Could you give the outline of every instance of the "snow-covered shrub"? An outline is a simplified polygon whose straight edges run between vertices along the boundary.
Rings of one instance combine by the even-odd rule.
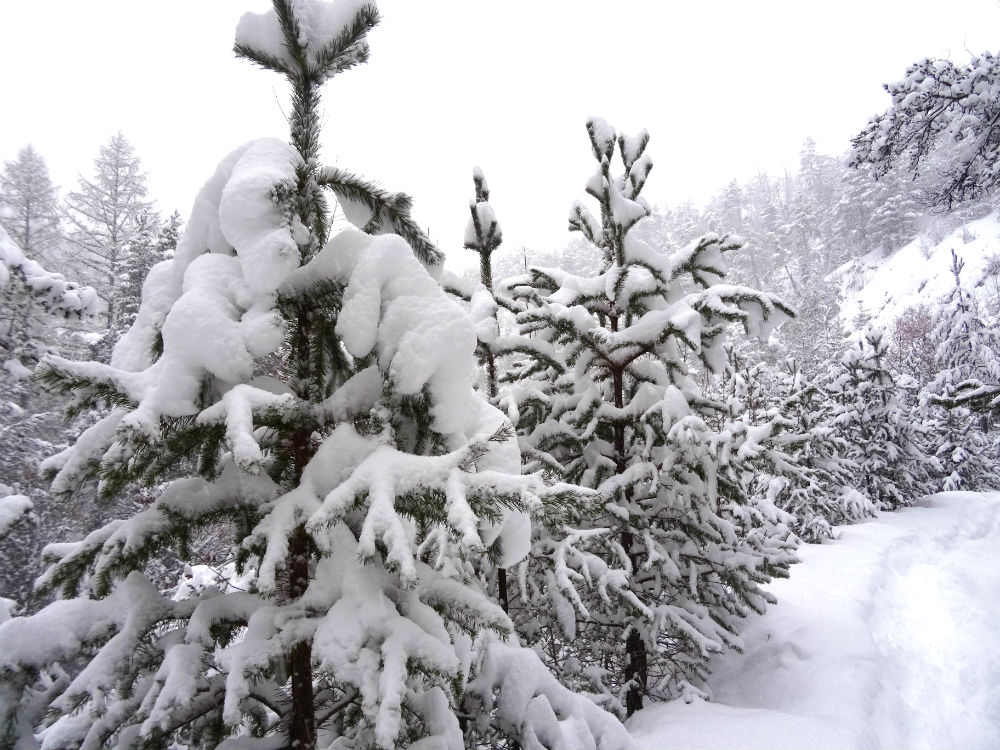
[[[935,443],[934,453],[942,464],[943,490],[985,490],[1000,487],[1000,473],[998,469],[998,439],[995,427],[1000,380],[1000,330],[983,312],[977,298],[962,288],[960,277],[963,263],[953,251],[951,269],[956,283],[949,297],[938,310],[933,323],[932,339],[937,373],[922,394]]]
[[[728,347],[727,364],[722,373],[720,398],[725,404],[725,419],[718,419],[720,434],[729,445],[724,453],[728,461],[720,467],[720,480],[731,494],[744,495],[766,511],[772,506],[787,515],[780,518],[804,541],[817,542],[832,536],[832,526],[856,521],[873,514],[874,508],[866,501],[859,502],[851,487],[857,467],[847,456],[848,445],[831,423],[833,408],[821,387],[807,381],[791,358],[781,370],[763,362],[752,364],[733,347]]]
[[[898,380],[886,367],[887,346],[881,331],[869,328],[855,346],[846,353],[841,363],[839,373],[829,387],[835,406],[833,422],[849,445],[848,457],[858,466],[858,472],[854,484],[878,509],[889,510],[913,504],[918,498],[932,490],[932,473],[937,467],[937,460],[926,451],[927,427],[916,418],[915,382],[910,378]]]

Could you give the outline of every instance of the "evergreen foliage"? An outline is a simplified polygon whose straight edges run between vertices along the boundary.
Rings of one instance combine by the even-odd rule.
[[[870,328],[851,346],[840,317],[839,285],[863,284],[867,271],[923,230],[924,251],[984,206],[997,187],[998,58],[986,53],[965,67],[926,59],[888,88],[893,106],[855,138],[850,167],[804,142],[797,171],[733,181],[700,211],[690,203],[654,211],[642,195],[652,168],[646,132],[630,138],[596,117],[586,123],[595,169],[585,188],[598,210],[574,202],[568,219],[573,238],[562,253],[505,247],[484,174],[475,168],[464,247],[480,256],[476,280],[444,271],[443,255],[411,216],[412,199],[319,158],[322,86],[366,60],[378,10],[367,0],[272,0],[272,10],[240,19],[235,55],[283,77],[291,92],[289,143],[264,138],[234,149],[205,184],[183,229],[179,213],[162,223],[147,195],[140,159],[121,132],[110,139],[61,214],[43,158],[28,145],[0,175],[0,748],[446,750],[624,750],[632,744],[622,721],[652,700],[705,697],[711,654],[741,647],[742,619],[774,602],[764,585],[789,573],[797,543],[831,540],[838,526],[911,504],[926,492],[1000,487],[1000,344],[996,319],[961,279],[962,263],[953,250],[954,291],[941,305],[909,308],[886,336]],[[85,362],[74,358],[52,320],[100,315],[107,327]],[[74,247],[87,288],[52,271],[73,268],[64,245]],[[328,203],[332,195],[351,227],[338,230]],[[217,567],[214,586],[195,570],[208,559]],[[920,203],[952,211],[930,223]]]
[[[934,321],[932,337],[937,343],[935,354],[938,373],[927,386],[925,395],[931,404],[947,407],[945,414],[933,409],[937,422],[933,427],[937,443],[935,452],[941,462],[945,490],[984,490],[1000,486],[1000,475],[997,470],[997,442],[995,428],[997,396],[1000,392],[1000,336],[995,324],[985,320],[974,297],[962,287],[960,275],[964,264],[952,250],[952,267],[955,285],[947,301],[939,308]]]
[[[845,247],[845,258],[876,250],[889,253],[901,247],[916,236],[922,215],[919,187],[898,167],[888,170],[877,178],[875,168],[869,164],[861,164],[845,173],[842,178],[844,184],[842,197],[838,203],[833,230],[836,240]]]
[[[556,269],[532,268],[529,276],[506,283],[526,308],[516,316],[522,331],[546,357],[536,357],[536,369],[524,371],[526,383],[546,368],[558,383],[536,399],[538,419],[520,427],[532,445],[528,456],[560,478],[598,491],[604,502],[596,515],[581,514],[580,526],[564,539],[550,538],[556,569],[547,579],[522,588],[523,606],[533,615],[526,627],[542,644],[547,660],[567,684],[599,695],[605,704],[629,715],[641,707],[644,695],[665,698],[697,690],[710,652],[738,643],[739,619],[749,611],[762,611],[769,597],[758,586],[786,570],[793,557],[786,529],[739,497],[726,495],[716,481],[726,447],[707,424],[720,410],[706,399],[694,377],[699,370],[719,370],[724,364],[723,346],[730,323],[741,324],[751,335],[762,335],[791,311],[771,295],[721,283],[726,271],[724,255],[739,246],[728,238],[709,235],[670,256],[657,252],[632,232],[651,211],[640,194],[653,164],[645,152],[649,135],[619,136],[607,123],[593,118],[586,125],[597,168],[586,189],[601,209],[597,219],[581,202],[572,207],[569,225],[602,253],[602,272],[587,279]],[[617,155],[623,172],[612,174],[612,162]]]
[[[781,326],[775,335],[775,359],[779,361],[791,358],[794,362],[796,370],[800,371],[809,381],[820,382],[824,380],[833,366],[840,360],[846,348],[847,334],[840,315],[841,296],[835,284],[829,282],[817,273],[807,281],[800,283],[791,297],[796,301],[797,317]]]
[[[0,318],[0,356],[6,379],[16,381],[30,375],[30,367],[45,350],[46,344],[37,327],[36,308],[57,316],[76,319],[96,315],[101,309],[95,290],[65,279],[62,275],[48,271],[37,261],[29,257],[17,246],[4,229],[0,226],[0,288],[6,303]]]
[[[118,288],[124,275],[125,266],[132,254],[145,252],[157,221],[147,198],[146,176],[133,146],[122,133],[118,131],[101,149],[94,162],[94,179],[80,178],[79,189],[68,195],[66,216],[70,226],[68,238],[75,251],[76,260],[87,270],[87,278],[98,291],[105,304],[107,328],[119,329]]]
[[[930,173],[925,186],[929,203],[949,210],[958,203],[990,194],[1000,183],[1000,79],[1000,59],[987,51],[962,68],[947,59],[924,59],[910,66],[902,80],[883,86],[892,98],[890,109],[873,119],[853,140],[852,165],[872,164],[877,177],[886,174],[893,165],[901,164],[915,176],[922,171]]]
[[[92,317],[100,311],[96,292],[48,271],[24,254],[0,226],[0,289],[5,303],[0,320],[0,496],[9,496],[12,500],[0,500],[0,526],[4,526],[3,544],[0,548],[0,596],[24,607],[31,602],[31,584],[38,572],[38,554],[42,540],[62,525],[78,509],[54,507],[46,496],[37,474],[40,459],[64,438],[65,421],[59,412],[60,400],[42,391],[30,377],[39,358],[54,350],[54,320]]]
[[[937,467],[937,459],[926,451],[926,428],[915,416],[915,396],[888,370],[886,362],[887,345],[881,332],[870,328],[841,361],[839,373],[829,388],[836,403],[833,421],[849,443],[848,457],[858,466],[858,472],[854,484],[879,510],[890,510],[913,504],[922,495],[932,490],[932,476]]]
[[[34,290],[42,291],[42,279],[51,278],[62,239],[56,192],[51,182],[45,161],[31,145],[21,148],[14,160],[5,164],[0,179],[0,228],[5,229],[10,256],[1,256],[8,271],[14,271],[12,280],[5,276],[0,304],[0,344],[7,367],[7,381],[20,380],[11,371],[14,360],[30,370],[54,341],[48,329],[48,316],[37,300],[32,299]],[[19,262],[23,255],[24,261],[35,264],[31,269]]]
[[[472,173],[476,196],[469,204],[470,218],[465,231],[464,247],[479,254],[480,286],[471,292],[469,312],[475,326],[477,341],[476,351],[479,362],[485,373],[485,393],[491,404],[499,406],[502,400],[498,388],[498,361],[506,349],[500,335],[498,316],[498,304],[494,291],[492,254],[502,245],[502,230],[489,202],[489,189],[483,172],[477,166]],[[496,590],[498,599],[505,613],[510,610],[507,570],[501,567],[496,570]]]
[[[110,362],[112,350],[119,340],[126,334],[136,321],[141,301],[143,284],[153,267],[158,263],[171,258],[176,249],[181,223],[180,216],[176,212],[158,227],[154,225],[157,217],[150,213],[143,214],[139,219],[136,233],[130,243],[129,250],[120,263],[117,271],[116,308],[115,321],[108,326],[92,349],[91,355],[97,362]]]
[[[574,741],[605,750],[624,749],[628,736],[618,720],[556,682],[532,651],[518,646],[509,617],[485,593],[477,573],[488,563],[509,568],[531,545],[528,515],[565,504],[575,492],[521,475],[516,441],[505,417],[473,390],[475,328],[437,284],[440,255],[408,216],[408,199],[318,163],[320,87],[331,77],[368,59],[367,33],[379,21],[375,6],[353,2],[275,0],[271,12],[244,15],[237,30],[236,54],[284,75],[292,88],[291,145],[270,138],[252,142],[230,153],[204,187],[172,259],[151,268],[134,325],[115,347],[110,365],[49,357],[43,366],[46,382],[74,393],[74,409],[111,408],[68,449],[45,462],[55,494],[68,494],[92,476],[104,497],[167,480],[154,502],[71,543],[48,545],[39,589],[62,597],[36,614],[0,624],[0,735],[7,746],[23,746],[39,736],[47,746],[137,748],[183,744],[200,747],[460,748],[493,730],[524,747],[566,747]],[[190,587],[172,597],[153,583],[149,566],[169,547],[185,558],[196,530],[223,521],[230,523],[232,561],[246,588]],[[348,212],[367,233],[350,229],[330,236],[325,188],[361,207]]]
[[[805,541],[815,542],[831,536],[830,524],[840,522],[837,499],[849,480],[836,457],[829,463],[822,460],[838,446],[826,443],[827,434],[819,427],[820,416],[817,412],[817,389],[805,383],[792,360],[787,360],[787,370],[782,371],[763,361],[754,362],[737,347],[728,345],[726,365],[720,374],[716,397],[726,408],[715,420],[716,429],[730,437],[727,456],[736,458],[721,466],[720,481],[730,495],[742,495],[763,507],[773,506],[787,515],[777,517]],[[833,470],[833,482],[824,469]],[[833,487],[840,478],[843,484]]]
[[[4,164],[4,169],[0,176],[0,224],[7,232],[12,241],[29,257],[54,270],[59,259],[58,254],[63,238],[56,190],[51,181],[45,159],[29,144],[19,150],[14,160]]]

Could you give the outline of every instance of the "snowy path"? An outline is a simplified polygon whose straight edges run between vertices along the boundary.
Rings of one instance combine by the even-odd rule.
[[[772,584],[780,605],[749,623],[745,633],[746,654],[720,657],[712,678],[715,702],[673,703],[652,707],[635,716],[629,724],[639,750],[678,748],[940,748],[1000,749],[1000,494],[948,493],[927,498],[921,506],[883,515],[877,520],[842,529],[839,542],[804,548],[790,579]]]

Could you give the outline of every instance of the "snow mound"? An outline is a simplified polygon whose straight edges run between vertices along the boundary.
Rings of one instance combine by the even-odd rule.
[[[796,715],[774,710],[741,708],[708,702],[697,698],[690,704],[674,702],[652,706],[637,714],[628,725],[634,739],[633,750],[666,750],[670,748],[697,748],[701,750],[774,750],[778,748],[812,748],[816,750],[846,749],[854,746],[848,737],[838,730],[832,721],[821,718]]]

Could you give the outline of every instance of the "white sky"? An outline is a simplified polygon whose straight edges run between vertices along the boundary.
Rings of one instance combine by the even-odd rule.
[[[880,84],[900,78],[908,64],[924,56],[947,56],[964,63],[972,52],[996,51],[1000,0],[840,0],[704,0],[681,3],[655,0],[379,0],[383,22],[371,35],[371,63],[337,77],[325,87],[324,158],[415,197],[415,216],[449,255],[449,265],[464,266],[473,259],[461,247],[475,164],[484,168],[508,247],[561,248],[569,238],[565,218],[593,168],[584,126],[587,115],[599,114],[621,130],[649,129],[654,169],[644,194],[653,202],[702,201],[733,178],[746,179],[762,168],[774,173],[796,165],[801,142],[810,135],[824,153],[841,153],[870,116],[885,109],[889,101]],[[0,160],[8,161],[29,141],[46,157],[53,179],[64,189],[75,188],[78,174],[88,174],[100,144],[120,128],[135,145],[149,175],[150,190],[165,213],[177,208],[185,218],[195,194],[227,151],[256,136],[288,137],[281,110],[288,102],[278,77],[232,57],[234,27],[242,12],[269,8],[268,0],[47,0],[43,2],[0,1]]]

